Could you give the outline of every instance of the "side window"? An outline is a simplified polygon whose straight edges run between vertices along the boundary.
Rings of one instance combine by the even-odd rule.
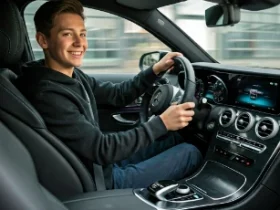
[[[79,68],[87,73],[93,73],[97,72],[104,73],[136,73],[140,71],[138,65],[139,59],[142,54],[146,52],[158,50],[170,50],[168,47],[144,29],[129,21],[120,17],[93,9],[85,8],[85,23],[87,30],[88,49],[84,58],[83,65]],[[30,41],[36,60],[44,57],[42,50],[37,43],[35,36],[36,31],[33,19],[36,11],[45,1],[35,1],[28,5],[25,10],[24,15]]]

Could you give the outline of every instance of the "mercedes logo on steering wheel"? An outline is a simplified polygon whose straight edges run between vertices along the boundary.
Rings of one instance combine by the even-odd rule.
[[[163,92],[158,92],[155,96],[153,100],[152,106],[154,106],[158,105],[160,97],[161,97],[162,93]]]

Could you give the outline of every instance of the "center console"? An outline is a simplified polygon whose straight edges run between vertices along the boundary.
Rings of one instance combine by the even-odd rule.
[[[161,209],[192,209],[215,206],[226,204],[239,199],[247,195],[260,181],[264,174],[270,166],[280,147],[279,142],[279,122],[280,118],[276,115],[252,111],[247,109],[228,107],[217,107],[220,111],[217,120],[208,122],[216,125],[214,130],[209,148],[205,158],[204,164],[197,173],[188,178],[178,182],[178,187],[185,186],[190,188],[184,193],[178,193],[177,187],[165,194],[163,198],[155,196],[149,189],[137,189],[133,191],[137,197],[151,206]]]

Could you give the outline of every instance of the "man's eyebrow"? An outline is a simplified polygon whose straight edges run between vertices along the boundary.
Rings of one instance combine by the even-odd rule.
[[[61,28],[60,27],[59,32],[67,30],[74,31],[76,30],[73,28]],[[88,30],[85,29],[81,29],[80,31],[84,32]]]

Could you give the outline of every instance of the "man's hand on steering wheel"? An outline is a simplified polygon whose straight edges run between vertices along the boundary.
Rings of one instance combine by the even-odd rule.
[[[174,62],[173,58],[177,57],[178,56],[182,56],[182,54],[178,52],[170,52],[168,53],[159,61],[155,64],[154,63],[153,70],[156,75],[160,74],[160,73],[168,70],[172,70],[174,67],[173,68]]]
[[[184,84],[182,88],[177,85],[173,85],[169,83],[158,85],[153,92],[151,97],[147,94],[144,95],[141,106],[142,106],[142,110],[140,114],[140,121],[145,122],[152,118],[156,115],[159,115],[168,130],[173,131],[180,129],[188,125],[192,121],[196,127],[201,130],[204,128],[205,122],[209,114],[211,107],[206,109],[200,110],[199,107],[199,103],[194,96],[195,94],[196,86],[195,73],[191,62],[180,53],[176,52],[167,53],[160,61],[153,65],[153,71],[157,74],[164,74],[168,70],[179,67],[184,73]],[[175,103],[179,105],[170,105]]]
[[[188,59],[184,57],[181,53],[175,52],[170,52],[164,56],[161,60],[154,64],[153,69],[156,74],[162,74],[166,71],[179,66],[184,72],[185,77],[184,82],[184,87],[183,89],[175,85],[169,84],[165,84],[158,86],[156,90],[153,93],[152,97],[144,97],[142,102],[143,110],[140,116],[140,120],[144,122],[154,115],[159,115],[168,130],[172,131],[180,129],[188,125],[192,119],[194,114],[194,109],[195,103],[194,97],[196,84],[194,71],[192,65]],[[179,105],[170,105],[174,103]]]
[[[194,112],[192,109],[196,106],[195,105],[193,102],[187,102],[182,104],[176,105],[172,105],[160,115],[160,117],[162,120],[165,126],[168,131],[176,131],[185,127],[188,125],[195,113]]]

